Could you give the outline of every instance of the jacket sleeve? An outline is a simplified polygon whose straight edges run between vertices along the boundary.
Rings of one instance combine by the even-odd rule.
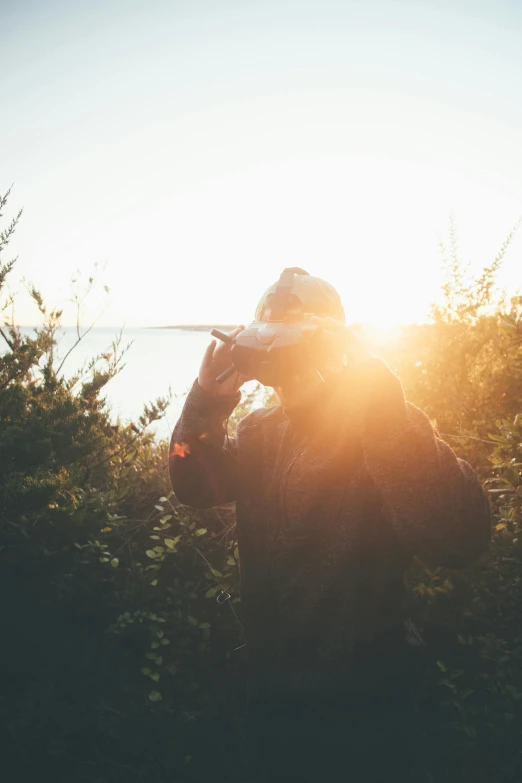
[[[372,356],[359,371],[359,389],[366,401],[365,413],[362,419],[361,439],[366,467],[381,496],[384,508],[404,549],[430,566],[462,567],[475,561],[487,548],[491,537],[491,513],[488,500],[475,471],[467,462],[457,457],[451,448],[441,439],[428,418],[420,409],[405,400],[401,382],[384,361]]]
[[[239,391],[235,396],[218,399],[213,397],[200,387],[197,378],[188,394],[180,417],[173,431],[169,452],[169,469],[171,484],[175,494],[180,503],[198,508],[206,508],[231,502],[236,499],[237,477],[237,464],[236,460],[237,444],[235,439],[226,437],[225,421],[242,398]]]

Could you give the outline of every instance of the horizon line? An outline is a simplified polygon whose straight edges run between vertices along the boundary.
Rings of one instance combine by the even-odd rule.
[[[205,322],[194,322],[190,323],[153,325],[134,325],[130,324],[118,325],[79,325],[79,328],[84,331],[98,329],[124,331],[127,329],[175,329],[200,330],[216,328],[225,328],[232,329],[236,328],[239,324],[231,323]],[[345,324],[347,328],[363,327],[368,327],[387,330],[407,326],[420,326],[432,324],[431,320],[427,319],[422,321],[418,321],[414,320],[406,322],[400,321],[384,325],[375,323],[371,321],[366,321],[360,320]],[[42,323],[26,324],[16,325],[16,328],[25,329],[34,329],[42,326]],[[78,324],[60,324],[59,329],[76,329]],[[9,328],[10,324],[4,324],[4,328]]]

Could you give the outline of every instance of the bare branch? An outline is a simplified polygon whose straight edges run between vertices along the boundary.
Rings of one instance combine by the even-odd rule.
[[[14,351],[14,346],[13,344],[8,338],[4,332],[2,328],[0,328],[0,333],[12,351],[13,349]]]

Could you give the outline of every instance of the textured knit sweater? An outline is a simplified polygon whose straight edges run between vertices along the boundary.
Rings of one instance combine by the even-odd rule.
[[[399,379],[382,360],[372,356],[326,383],[309,403],[291,409],[280,405],[256,410],[240,420],[235,438],[227,438],[224,423],[242,396],[215,399],[194,382],[172,436],[169,476],[179,502],[199,509],[235,501],[240,565],[241,598],[252,693],[282,697],[334,696],[367,689],[373,676],[370,661],[383,650],[387,661],[393,661],[388,641],[404,637],[404,574],[414,554],[430,566],[462,567],[476,560],[488,546],[491,529],[490,506],[475,471],[442,441],[424,413],[406,400]]]

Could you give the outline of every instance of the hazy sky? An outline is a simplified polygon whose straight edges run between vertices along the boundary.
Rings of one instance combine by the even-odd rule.
[[[438,236],[444,235],[451,209],[456,215],[463,258],[479,265],[490,262],[522,209],[522,1],[408,1],[205,0],[133,2],[129,0],[0,0],[0,77],[2,116],[0,124],[0,191],[14,184],[7,218],[21,205],[26,210],[12,248],[20,256],[12,287],[24,276],[40,287],[50,305],[66,305],[65,322],[72,322],[68,281],[78,267],[88,276],[95,262],[107,264],[83,317],[87,320],[103,308],[102,284],[112,290],[101,325],[153,325],[194,322],[249,322],[259,297],[285,266],[298,265],[332,282],[341,293],[348,318],[382,322],[422,320],[439,284]],[[513,290],[522,283],[522,229],[506,259],[501,280]],[[17,312],[20,323],[35,322],[35,310],[21,297]]]

